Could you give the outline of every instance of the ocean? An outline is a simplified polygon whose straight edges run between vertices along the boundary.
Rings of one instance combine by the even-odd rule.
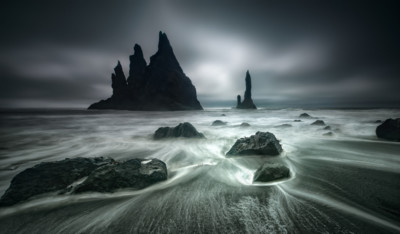
[[[0,208],[0,233],[232,233],[400,233],[400,143],[378,139],[375,134],[376,121],[400,117],[400,109],[326,109],[322,110],[280,109],[239,110],[228,108],[213,108],[202,111],[150,112],[132,111],[39,110],[1,110],[0,118],[0,194],[4,194],[14,176],[20,172],[39,163],[77,157],[111,157],[116,160],[126,160],[132,158],[156,158],[166,162],[168,169],[168,180],[141,190],[124,189],[113,193],[88,193],[76,195],[48,195],[6,208]],[[280,141],[284,151],[280,156],[270,157],[251,156],[225,157],[226,153],[237,139],[255,134],[258,130],[272,132]],[[252,184],[253,174],[264,162],[280,162],[291,169],[290,179],[271,183]],[[190,122],[207,139],[174,139],[155,141],[151,137],[159,127],[175,126],[183,122]],[[324,126],[310,125],[317,119],[323,120],[332,130],[323,130]],[[304,111],[315,118],[295,122]],[[227,122],[226,126],[210,126],[215,119]],[[251,127],[240,127],[243,122],[249,123]],[[333,132],[327,137],[326,132]]]

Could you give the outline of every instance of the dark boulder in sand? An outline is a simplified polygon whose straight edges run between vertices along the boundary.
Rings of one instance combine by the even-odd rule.
[[[212,126],[222,126],[228,124],[226,122],[219,120],[215,120],[212,124]]]
[[[9,206],[20,202],[41,194],[60,191],[79,179],[88,176],[93,171],[99,167],[115,163],[114,159],[101,157],[93,158],[79,158],[65,159],[61,161],[41,163],[25,170],[15,176],[12,180],[10,186],[0,200],[0,206]]]
[[[92,192],[90,191],[99,192],[113,192],[119,189],[125,188],[142,189],[147,187],[155,183],[167,180],[167,168],[165,163],[157,159],[132,159],[127,161],[104,166],[97,169],[92,172],[85,181],[78,185],[73,193]]]
[[[312,116],[310,116],[310,115],[306,113],[303,113],[299,115],[299,118],[312,118]]]
[[[311,124],[311,125],[324,126],[325,126],[325,122],[321,120],[316,120],[316,121]]]
[[[285,179],[290,177],[290,169],[285,166],[281,164],[269,163],[265,163],[259,168],[257,170],[254,175],[253,179],[253,183],[256,182],[268,182]]]
[[[273,156],[278,155],[282,152],[282,148],[279,142],[273,134],[269,132],[258,132],[254,135],[249,136],[251,137],[246,137],[238,139],[235,143],[227,153],[226,155],[230,156],[245,155],[268,155]]]
[[[175,138],[181,137],[188,138],[205,138],[203,134],[198,132],[195,127],[191,124],[187,122],[183,122],[185,123],[181,123],[175,127],[162,127],[156,130],[154,134],[154,139]]]
[[[398,119],[388,119],[386,120],[376,128],[376,134],[378,138],[395,141],[400,141],[400,118],[396,118]]]

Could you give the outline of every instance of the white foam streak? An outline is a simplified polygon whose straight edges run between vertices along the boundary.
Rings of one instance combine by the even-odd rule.
[[[400,232],[400,226],[396,225],[391,222],[381,218],[376,214],[370,211],[363,210],[339,201],[329,197],[329,196],[318,194],[302,190],[298,188],[294,189],[287,185],[283,184],[277,187],[286,193],[294,196],[304,198],[316,202],[320,203],[350,214],[357,216],[366,220],[374,222],[378,224],[389,228]]]

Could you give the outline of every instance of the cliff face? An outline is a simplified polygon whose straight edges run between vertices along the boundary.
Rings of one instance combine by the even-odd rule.
[[[237,107],[235,108],[242,109],[257,109],[257,108],[253,102],[252,98],[251,97],[251,77],[249,73],[249,71],[247,71],[246,74],[245,82],[246,84],[246,88],[243,102],[241,102],[241,97],[239,94],[237,97]]]
[[[130,56],[130,66],[129,77],[126,79],[119,61],[115,68],[115,72],[112,76],[112,81],[113,95],[106,100],[102,100],[91,105],[88,109],[109,109],[132,110],[145,110],[156,111],[160,110],[164,111],[173,110],[202,110],[203,108],[197,98],[196,90],[191,81],[184,73],[177,60],[166,34],[159,32],[159,38],[158,51],[150,59],[150,65],[146,64],[141,47],[137,43],[134,47],[134,54]]]

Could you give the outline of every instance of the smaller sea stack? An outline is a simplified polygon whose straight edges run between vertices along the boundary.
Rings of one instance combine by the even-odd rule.
[[[252,98],[251,97],[251,77],[249,71],[247,71],[246,74],[245,82],[246,84],[246,89],[244,95],[244,99],[242,103],[241,101],[241,97],[239,94],[237,97],[237,104],[236,108],[241,109],[257,109],[257,108],[253,102]]]

